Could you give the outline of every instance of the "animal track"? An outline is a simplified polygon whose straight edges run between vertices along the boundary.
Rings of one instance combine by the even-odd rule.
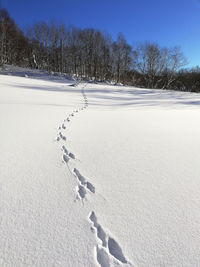
[[[74,172],[77,178],[82,185],[85,185],[86,184],[86,180],[85,179],[76,168],[74,168]]]
[[[89,216],[89,219],[92,224],[92,230],[95,230],[97,238],[101,243],[101,245],[97,245],[96,250],[96,258],[101,267],[110,266],[111,260],[109,260],[113,257],[116,260],[122,264],[128,264],[132,266],[132,264],[128,261],[124,255],[120,246],[115,239],[109,236],[103,228],[98,222],[96,215],[94,211],[92,211]]]
[[[95,254],[96,262],[102,267],[109,267],[114,265],[116,266],[120,266],[123,264],[130,264],[125,257],[123,253],[121,248],[114,238],[109,235],[99,223],[97,219],[96,215],[94,211],[92,211],[89,216],[89,220],[92,225],[91,229],[96,233],[96,237],[98,242],[94,249],[95,249]],[[81,174],[77,168],[74,168],[72,172],[69,166],[69,160],[76,160],[75,154],[67,150],[66,145],[62,145],[61,149],[63,153],[62,157],[62,161],[66,164],[69,170],[76,178],[78,183],[76,187],[77,197],[80,200],[85,201],[88,193],[96,194],[95,193],[96,190],[94,185],[90,182]],[[62,140],[65,141],[68,139],[63,135],[61,131],[66,129],[66,122],[70,122],[79,111],[83,111],[88,107],[89,103],[86,95],[84,90],[85,86],[81,90],[83,98],[83,105],[78,109],[73,110],[70,114],[67,115],[62,124],[58,129],[58,135],[56,139],[58,141]],[[75,86],[79,85],[77,83]]]
[[[66,137],[60,132],[58,134],[60,138],[61,139],[65,141],[66,141]]]
[[[106,250],[103,248],[99,248],[97,245],[96,250],[96,257],[98,262],[101,267],[110,267],[110,264],[109,257]]]
[[[95,193],[95,188],[91,183],[87,181],[86,184],[87,189],[91,191],[93,193]]]
[[[84,186],[80,185],[78,185],[77,190],[77,191],[79,198],[83,200],[85,197],[87,193]]]
[[[68,151],[64,145],[61,147],[61,149],[64,153],[65,154],[70,158],[75,160],[76,159],[75,155],[71,152]]]
[[[96,215],[93,210],[89,215],[89,220],[92,225],[91,230],[96,233],[97,244],[94,249],[95,249],[95,254],[96,262],[102,267],[109,267],[114,265],[117,266],[121,266],[127,263],[129,266],[133,266],[126,258],[123,253],[122,249],[116,240],[108,234],[98,221]],[[73,168],[73,173],[77,179],[78,184],[76,188],[77,196],[80,200],[84,201],[88,192],[95,194],[96,189],[94,185],[90,182],[81,174],[77,168]],[[88,107],[88,100],[83,87],[82,90],[82,94],[84,103],[82,107],[75,110],[71,113],[64,119],[64,123],[58,128],[58,135],[56,139],[58,141],[62,140],[66,141],[68,139],[62,134],[61,129],[65,130],[66,128],[65,122],[69,122],[74,117],[76,113],[85,109]],[[77,159],[73,153],[68,151],[66,147],[62,144],[61,150],[63,151],[62,160],[67,166],[70,172],[72,173],[68,163],[71,160]]]
[[[108,246],[110,254],[112,255],[121,262],[124,263],[128,263],[128,262],[124,256],[122,250],[118,244],[113,238],[109,237],[108,242]]]
[[[69,155],[70,158],[75,159],[75,155],[74,154],[70,152]]]
[[[74,169],[74,173],[77,178],[79,183],[86,188],[92,193],[95,193],[95,188],[91,183],[86,180],[86,178],[81,175],[79,171],[75,168]]]
[[[65,154],[64,153],[62,159],[63,157],[63,162],[67,164],[68,163],[70,158]]]
[[[86,183],[86,180],[85,179],[76,168],[74,168],[74,172],[79,182],[83,185],[87,184]]]
[[[95,192],[95,188],[92,184],[92,183],[86,180],[75,167],[73,173],[74,173],[78,181],[77,192],[79,198],[83,200],[84,200],[88,191],[94,194]],[[66,136],[63,135],[61,131],[62,129],[64,130],[66,129],[66,125],[65,122],[70,122],[72,118],[76,115],[75,114],[79,112],[79,110],[84,110],[88,105],[88,101],[84,91],[84,88],[82,88],[82,95],[84,100],[84,104],[81,108],[73,110],[70,114],[67,115],[62,124],[58,129],[59,130],[58,135],[56,139],[58,141],[62,140],[66,141],[67,140]],[[62,160],[67,166],[70,172],[72,172],[71,171],[68,164],[70,160],[76,160],[76,156],[72,152],[68,151],[66,147],[63,145],[62,144],[61,150],[63,151]]]
[[[67,156],[69,153],[65,146],[63,145],[61,149],[62,149],[62,150]]]
[[[104,230],[103,229],[100,224],[98,224],[96,215],[95,215],[94,211],[92,211],[89,217],[90,220],[93,224],[93,226],[96,230],[97,237],[101,240],[102,244],[102,246],[106,247],[107,245],[106,234]]]

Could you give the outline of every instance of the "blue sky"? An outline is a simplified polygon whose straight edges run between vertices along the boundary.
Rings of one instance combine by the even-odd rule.
[[[72,25],[83,28],[88,27],[92,27],[110,33],[114,40],[119,32],[122,32],[129,44],[133,45],[138,42],[148,41],[157,42],[161,45],[170,47],[177,45],[181,47],[189,62],[189,67],[193,66],[200,65],[200,0],[169,0],[167,1],[161,0],[72,0],[0,0],[2,4],[22,29],[28,24],[39,21],[51,21],[52,18],[63,22],[67,25]]]

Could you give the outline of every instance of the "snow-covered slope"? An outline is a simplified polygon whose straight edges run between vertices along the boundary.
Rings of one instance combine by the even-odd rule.
[[[81,83],[77,86],[73,86],[74,82],[63,77],[52,78],[42,74],[38,76],[30,71],[20,70],[20,74],[13,69],[12,75],[0,75],[0,226],[0,266],[67,266],[71,267],[108,266],[200,266],[200,199],[199,195],[200,187],[200,151],[200,113],[199,109],[200,95],[180,92],[152,90],[92,83]]]

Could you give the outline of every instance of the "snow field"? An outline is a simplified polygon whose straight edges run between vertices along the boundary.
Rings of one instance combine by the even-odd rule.
[[[199,193],[200,184],[199,177],[200,170],[199,161],[199,134],[200,130],[199,95],[179,92],[152,90],[102,84],[81,83],[74,87],[72,81],[43,79],[0,75],[0,130],[1,134],[0,177],[0,260],[1,266],[160,266],[200,266],[199,240],[200,218],[199,206],[200,202]]]

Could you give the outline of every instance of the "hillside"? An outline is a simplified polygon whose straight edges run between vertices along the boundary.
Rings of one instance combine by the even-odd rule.
[[[117,266],[200,266],[200,214],[199,210],[200,202],[199,192],[200,154],[199,150],[200,144],[200,113],[199,109],[200,95],[183,92],[142,89],[132,87],[82,82],[77,85],[75,81],[66,76],[47,75],[43,72],[18,68],[8,67],[0,76],[0,148],[0,265],[4,267],[23,266],[66,266],[70,267]]]

